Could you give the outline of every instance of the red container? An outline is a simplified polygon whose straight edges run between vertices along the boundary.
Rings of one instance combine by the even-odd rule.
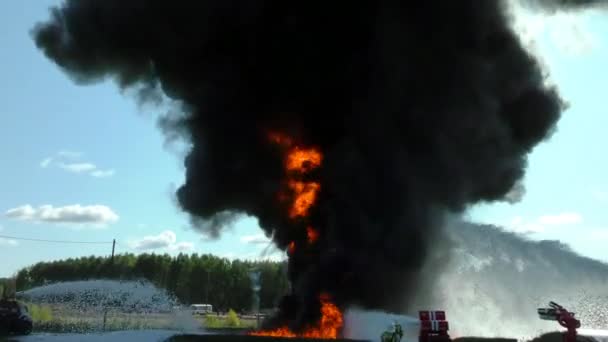
[[[426,321],[421,321],[421,331],[424,332],[445,332],[449,330],[449,325],[447,321],[441,320],[424,320]]]
[[[445,311],[419,311],[419,317],[421,321],[437,320],[442,321],[446,320],[446,318]]]

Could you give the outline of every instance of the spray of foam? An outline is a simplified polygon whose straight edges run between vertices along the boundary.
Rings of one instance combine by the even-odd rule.
[[[536,308],[546,306],[549,301],[555,301],[576,312],[584,327],[591,328],[605,328],[608,324],[608,316],[600,313],[608,308],[608,290],[604,285],[608,280],[608,265],[576,254],[566,245],[557,241],[531,241],[521,236],[496,227],[479,225],[454,220],[450,224],[451,237],[459,248],[454,248],[452,266],[441,275],[442,291],[436,302],[451,311],[455,326],[459,326],[462,333],[486,336],[535,336],[539,333],[558,329],[556,322],[541,321],[537,316]]]
[[[193,318],[188,310],[184,310],[178,301],[164,290],[158,288],[146,280],[132,281],[98,280],[89,280],[85,281],[60,282],[42,286],[18,293],[18,297],[36,303],[48,303],[57,305],[72,312],[85,314],[99,318],[100,323],[105,313],[129,313],[134,314],[157,313],[164,313],[169,315],[170,321],[167,325],[168,328],[190,332],[196,332],[201,331],[201,324]],[[145,319],[146,315],[140,315],[141,319]]]
[[[536,308],[547,306],[549,301],[555,301],[575,312],[582,323],[582,333],[589,335],[601,334],[601,329],[608,329],[608,289],[605,285],[608,281],[608,265],[598,261],[583,257],[571,251],[568,246],[556,241],[531,241],[520,235],[492,226],[472,224],[451,218],[449,225],[450,238],[454,241],[449,263],[438,278],[438,290],[428,294],[422,291],[418,294],[417,309],[446,310],[451,327],[451,336],[507,337],[528,340],[541,334],[559,329],[557,322],[539,320]],[[348,337],[370,339],[376,339],[393,319],[412,329],[408,334],[416,336],[418,328],[413,317],[393,315],[388,313],[354,310],[346,315]],[[434,272],[431,267],[422,272]],[[410,311],[410,316],[417,316],[415,311]]]

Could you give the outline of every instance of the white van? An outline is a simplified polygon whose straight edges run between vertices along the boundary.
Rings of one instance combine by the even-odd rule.
[[[208,314],[213,312],[213,308],[212,305],[208,304],[193,304],[190,306],[190,310],[191,310],[193,315],[203,315]]]

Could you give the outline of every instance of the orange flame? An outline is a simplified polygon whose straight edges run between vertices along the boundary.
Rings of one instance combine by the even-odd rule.
[[[294,193],[295,198],[292,205],[290,212],[290,217],[293,218],[300,217],[304,217],[308,216],[308,212],[310,208],[314,203],[316,199],[318,191],[320,190],[320,184],[316,182],[305,182],[289,180],[288,185]]]
[[[318,240],[319,234],[314,228],[309,226],[308,228],[307,226],[307,235],[309,243],[313,244],[314,243]]]
[[[321,152],[314,148],[302,148],[294,145],[293,139],[280,133],[269,133],[269,140],[287,149],[285,157],[284,166],[287,173],[287,186],[291,191],[292,197],[286,197],[286,193],[280,192],[278,197],[282,200],[292,200],[289,217],[293,219],[307,217],[310,209],[314,204],[321,186],[319,182],[309,181],[302,181],[300,177],[321,165],[323,156]],[[342,313],[336,305],[331,302],[329,296],[322,293],[319,298],[321,303],[321,318],[314,326],[308,327],[303,333],[295,333],[287,327],[283,327],[267,331],[257,331],[248,334],[257,336],[292,337],[336,339],[343,325],[343,318]],[[307,237],[310,245],[318,240],[320,233],[310,226],[307,229]],[[294,240],[287,245],[288,254],[293,254],[297,248]]]
[[[308,211],[315,201],[320,188],[320,183],[316,182],[306,182],[297,180],[297,176],[300,176],[316,168],[320,167],[322,160],[322,153],[314,148],[302,148],[298,146],[293,146],[294,142],[291,138],[283,134],[272,132],[268,136],[269,140],[276,144],[289,148],[285,157],[285,170],[291,173],[287,181],[287,185],[293,194],[292,205],[289,214],[290,218],[304,217],[308,216]],[[280,194],[280,199],[285,200],[284,194]]]
[[[295,337],[329,339],[337,339],[340,331],[343,325],[343,317],[341,312],[336,305],[330,302],[329,297],[323,293],[320,297],[321,305],[321,317],[317,324],[317,326],[308,328],[303,332],[298,334],[293,332],[288,327],[283,327],[267,331],[260,331],[248,333],[251,335],[294,338]]]
[[[288,246],[288,250],[290,254],[293,254],[295,251],[296,246],[294,241],[291,241]]]
[[[295,147],[288,153],[286,161],[286,169],[289,171],[296,171],[302,173],[307,172],[315,168],[317,168],[321,165],[322,157],[321,153],[317,150],[313,148],[307,149],[302,149]]]
[[[290,146],[294,143],[293,142],[291,138],[285,135],[278,133],[271,132],[268,136],[270,140],[276,144],[283,146]]]

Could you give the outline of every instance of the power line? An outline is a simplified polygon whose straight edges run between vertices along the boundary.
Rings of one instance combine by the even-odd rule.
[[[51,240],[39,239],[27,238],[11,236],[4,235],[0,235],[0,238],[19,240],[32,241],[38,242],[59,243],[85,244],[111,244],[114,242],[110,241],[78,241],[56,240]]]

